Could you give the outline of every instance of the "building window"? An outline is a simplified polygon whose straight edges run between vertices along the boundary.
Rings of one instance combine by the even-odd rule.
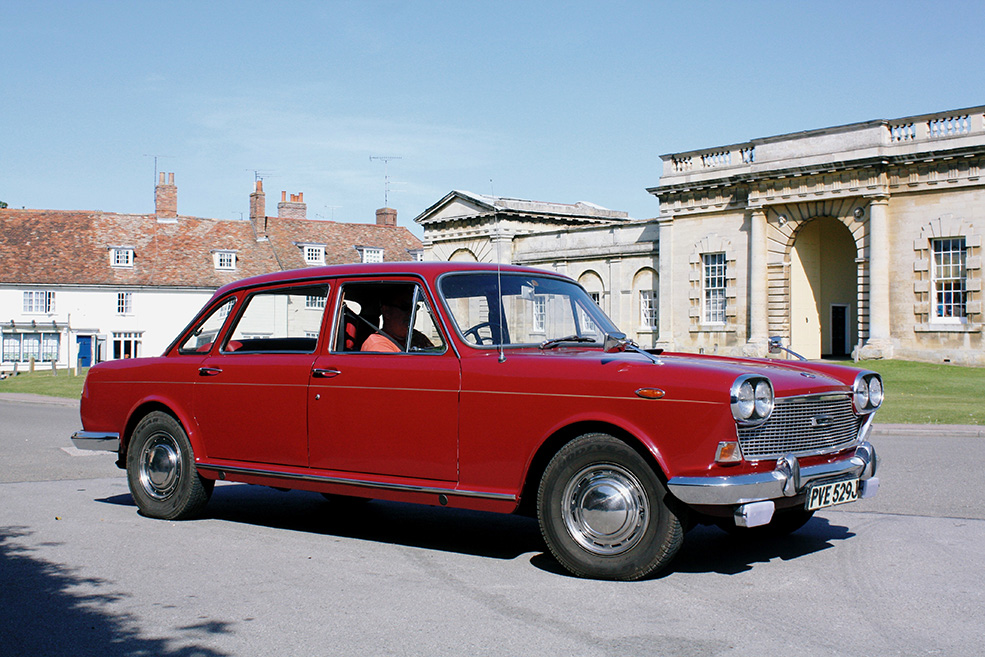
[[[546,332],[547,302],[546,297],[542,295],[537,295],[533,297],[532,333],[542,333]]]
[[[3,362],[28,362],[33,357],[35,361],[49,362],[58,361],[60,346],[60,333],[24,333],[22,334],[3,334],[2,357]]]
[[[703,318],[705,323],[712,324],[724,324],[726,320],[726,266],[725,253],[710,253],[702,255],[703,273],[702,280],[703,296]]]
[[[933,295],[933,321],[952,323],[964,323],[966,319],[966,304],[967,298],[966,286],[967,276],[966,261],[967,251],[965,238],[932,239],[933,261],[932,273]]]
[[[656,329],[658,326],[658,308],[657,291],[653,290],[640,290],[640,326],[647,329]]]
[[[111,265],[114,267],[133,267],[134,251],[132,248],[122,247],[114,247],[110,249],[111,259]]]
[[[113,332],[113,359],[137,358],[140,354],[141,332]]]
[[[408,250],[408,254],[409,253],[413,261],[422,262],[424,259],[424,254],[423,250],[416,249],[414,250]]]
[[[325,264],[325,247],[322,245],[305,245],[303,248],[305,262],[309,265],[321,265]]]
[[[55,312],[55,293],[50,291],[25,291],[23,295],[23,312],[26,314],[49,314]]]
[[[132,314],[133,310],[132,303],[132,292],[119,292],[117,295],[117,315],[127,315]]]
[[[237,258],[235,252],[231,251],[216,251],[214,254],[214,265],[217,270],[235,270]]]
[[[361,261],[364,263],[382,263],[384,260],[384,250],[381,248],[364,247],[360,249],[361,257]]]
[[[317,310],[326,308],[326,302],[327,296],[306,295],[305,300],[305,309],[315,309]]]

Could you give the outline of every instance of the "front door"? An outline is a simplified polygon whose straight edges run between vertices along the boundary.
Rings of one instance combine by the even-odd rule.
[[[90,335],[81,336],[77,336],[78,354],[78,366],[81,368],[87,368],[91,366],[92,362],[92,336]]]
[[[210,355],[200,364],[196,385],[196,415],[209,458],[293,466],[307,466],[307,389],[320,333],[327,294],[327,285],[285,287],[261,290],[246,296],[219,350],[206,343]]]
[[[849,353],[849,327],[848,306],[844,304],[833,304],[831,307],[831,356],[843,356]]]
[[[342,285],[336,304],[335,336],[331,350],[323,350],[315,361],[309,393],[309,450],[311,467],[342,472],[450,482],[458,480],[458,412],[460,381],[459,360],[434,321],[433,306],[420,283],[407,278],[375,281],[353,281]]]

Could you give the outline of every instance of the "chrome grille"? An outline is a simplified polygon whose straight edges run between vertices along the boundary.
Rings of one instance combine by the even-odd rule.
[[[816,395],[777,399],[773,413],[764,424],[752,427],[738,427],[738,439],[744,458],[751,460],[772,459],[791,453],[798,456],[837,451],[850,446],[856,442],[861,420],[853,413],[851,395]]]

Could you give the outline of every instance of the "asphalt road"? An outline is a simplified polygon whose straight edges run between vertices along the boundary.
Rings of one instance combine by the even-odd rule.
[[[934,432],[901,432],[876,436],[882,486],[877,498],[820,512],[804,529],[779,542],[740,541],[712,527],[692,530],[671,569],[654,580],[632,583],[596,582],[569,577],[546,555],[535,522],[515,517],[377,502],[354,509],[331,504],[317,495],[236,484],[218,485],[205,519],[183,522],[152,521],[138,515],[112,455],[74,451],[68,437],[78,427],[77,408],[0,400],[0,655],[159,655],[170,656],[259,655],[453,655],[674,656],[979,655],[985,653],[985,511],[985,437]]]

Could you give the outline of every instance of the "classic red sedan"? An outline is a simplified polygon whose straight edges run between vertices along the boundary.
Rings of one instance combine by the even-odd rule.
[[[72,436],[76,447],[116,451],[141,514],[177,520],[202,513],[217,479],[348,496],[536,515],[551,553],[572,573],[587,577],[632,580],[657,572],[672,560],[689,525],[712,522],[742,531],[792,532],[818,509],[876,494],[876,452],[866,437],[884,394],[879,374],[829,364],[775,359],[748,360],[640,349],[625,338],[579,285],[566,277],[536,269],[448,263],[397,263],[313,268],[254,277],[221,288],[161,357],[103,362],[90,369],[80,403],[83,429]]]

